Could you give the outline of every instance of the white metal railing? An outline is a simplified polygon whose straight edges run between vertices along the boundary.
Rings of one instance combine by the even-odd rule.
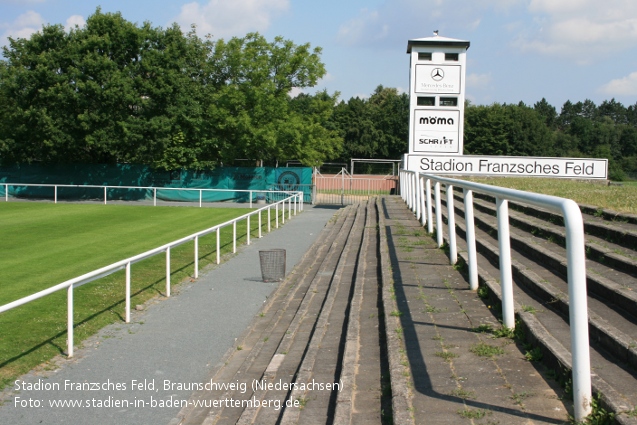
[[[451,264],[457,263],[457,250],[453,191],[455,186],[463,189],[463,197],[465,209],[466,236],[470,288],[475,291],[478,287],[477,261],[473,207],[473,192],[485,194],[495,197],[496,201],[502,303],[503,325],[511,329],[515,327],[508,211],[508,200],[541,207],[563,215],[566,233],[567,276],[569,299],[569,311],[572,357],[572,375],[575,419],[581,422],[591,411],[591,384],[588,324],[584,230],[581,212],[578,205],[573,200],[546,195],[493,186],[409,171],[401,170],[400,177],[401,197],[426,227],[429,233],[433,233],[431,182],[434,182],[435,222],[438,247],[443,245],[443,229],[440,188],[441,183],[446,185],[448,224],[449,256]]]
[[[153,205],[157,206],[157,191],[193,191],[199,193],[199,207],[203,207],[203,194],[213,192],[235,192],[248,194],[250,208],[253,208],[253,198],[262,194],[276,195],[297,193],[298,190],[273,190],[217,189],[191,188],[156,187],[154,186],[120,186],[98,185],[81,185],[59,184],[14,183],[2,182],[0,186],[4,186],[4,198],[7,203],[9,200],[9,187],[49,187],[53,189],[53,197],[54,203],[58,203],[58,188],[103,189],[103,203],[107,205],[108,197],[108,190],[137,189],[152,191],[153,195]],[[300,202],[304,202],[301,197]]]
[[[286,208],[289,219],[303,209],[303,192],[298,192],[284,199],[225,222],[134,256],[92,271],[31,295],[0,306],[0,313],[10,310],[61,290],[67,289],[67,351],[68,357],[73,357],[73,345],[74,328],[73,309],[74,305],[73,296],[73,289],[116,272],[125,268],[125,322],[130,323],[131,277],[131,265],[161,253],[165,253],[166,263],[166,296],[170,297],[171,285],[170,281],[171,269],[170,259],[171,249],[190,241],[194,241],[194,279],[199,277],[199,238],[212,233],[216,233],[216,263],[220,264],[220,232],[223,228],[232,226],[232,252],[236,254],[237,246],[237,223],[246,219],[247,238],[245,243],[250,246],[251,238],[251,232],[250,217],[258,215],[258,237],[262,238],[262,213],[267,211],[267,231],[271,232],[271,210],[275,209],[275,228],[279,228],[279,216],[285,224]]]

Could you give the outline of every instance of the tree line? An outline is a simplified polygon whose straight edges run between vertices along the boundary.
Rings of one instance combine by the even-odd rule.
[[[257,33],[225,40],[198,37],[194,30],[184,34],[176,24],[164,29],[145,23],[140,26],[127,21],[118,13],[103,13],[98,8],[82,28],[76,27],[67,32],[61,25],[47,25],[28,39],[11,39],[3,49],[4,61],[0,61],[0,157],[3,164],[31,162],[52,163],[138,163],[169,170],[186,167],[198,169],[213,167],[239,159],[253,158],[268,161],[290,158],[315,166],[340,152],[341,139],[323,124],[335,100],[329,96],[315,96],[306,103],[302,114],[290,100],[288,93],[294,88],[313,87],[326,73],[320,58],[321,50],[306,44],[298,45],[279,36],[270,42]]]
[[[473,105],[467,101],[465,107],[464,138],[464,154],[477,155],[534,156],[583,158],[581,157],[609,158],[609,177],[614,180],[624,180],[628,177],[637,177],[637,104],[627,107],[613,99],[597,105],[590,100],[574,103],[567,101],[559,112],[543,98],[531,107],[523,103],[509,104]],[[408,151],[409,99],[407,94],[379,86],[368,99],[353,98],[336,106],[331,121],[343,139],[343,150],[339,160],[348,163],[349,158],[383,158],[398,159]]]
[[[213,168],[239,159],[260,160],[267,164],[293,160],[312,167],[327,162],[349,162],[349,158],[400,159],[408,150],[409,118],[409,95],[380,85],[369,97],[339,101],[339,93],[323,92],[290,96],[291,90],[313,87],[327,73],[320,57],[322,49],[277,37],[271,42],[256,32],[228,40],[197,37],[194,28],[186,34],[176,24],[167,28],[129,23],[118,13],[102,13],[99,7],[83,26],[66,31],[61,25],[47,25],[28,39],[11,39],[3,49],[4,60],[0,62],[0,164],[33,163],[57,164],[72,163],[138,163],[165,170]],[[472,105],[468,101],[465,108],[464,154],[585,157],[609,158],[610,177],[618,181],[637,174],[637,104],[626,107],[613,99],[597,105],[591,101],[565,103],[559,112],[543,98],[533,105],[511,104]]]

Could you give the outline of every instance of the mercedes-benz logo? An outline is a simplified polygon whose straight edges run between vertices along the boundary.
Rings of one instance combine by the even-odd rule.
[[[432,70],[431,75],[432,79],[435,81],[441,81],[444,77],[444,71],[440,68],[436,68]]]

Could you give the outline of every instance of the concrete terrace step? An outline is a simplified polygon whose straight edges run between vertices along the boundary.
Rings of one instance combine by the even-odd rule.
[[[637,283],[631,262],[634,252],[623,246],[619,249],[612,249],[616,261],[622,264],[622,272],[608,266],[607,258],[594,252],[596,245],[602,244],[596,236],[587,236],[587,255],[602,261],[587,260],[591,354],[594,392],[602,393],[602,405],[618,414],[618,423],[636,423],[635,418],[624,413],[637,407],[637,346],[636,331]],[[553,368],[570,367],[567,286],[565,280],[565,249],[559,244],[564,230],[557,227],[561,220],[543,211],[533,208],[521,208],[514,205],[511,212],[511,246],[518,254],[513,254],[514,294],[517,303],[516,310],[523,321],[532,332],[529,338],[542,343],[545,356]],[[497,238],[493,205],[485,201],[476,199],[477,246],[480,254],[479,259],[481,280],[499,298],[499,285],[495,281],[499,276]],[[607,238],[620,239],[635,232],[636,225],[621,221],[621,229],[613,223],[604,223],[600,217],[585,216],[585,230],[603,228]],[[460,217],[464,217],[462,202],[454,202],[455,209]],[[457,220],[459,236],[464,237],[464,221]],[[462,240],[459,250],[467,249]],[[441,211],[446,217],[446,205]],[[466,260],[466,253],[461,253],[462,257]],[[537,237],[546,236],[548,240]]]
[[[399,197],[385,197],[348,207],[339,212],[301,262],[279,287],[247,330],[210,374],[209,382],[233,384],[229,387],[195,392],[190,398],[201,406],[184,408],[171,424],[436,424],[484,420],[491,423],[565,423],[568,419],[569,403],[563,403],[563,393],[556,381],[547,377],[547,369],[525,359],[525,348],[510,338],[495,338],[499,323],[490,306],[472,292],[461,274],[450,265],[444,253],[426,233]],[[309,383],[330,384],[333,388],[314,389]],[[235,406],[219,405],[219,401],[233,399]],[[482,355],[479,349],[496,350]]]
[[[193,394],[191,398],[208,407],[183,409],[173,423],[194,424],[357,423],[381,423],[382,399],[381,391],[383,370],[380,316],[378,312],[378,265],[377,261],[378,235],[375,204],[351,206],[342,210],[329,230],[324,231],[320,238],[291,276],[283,282],[244,336],[229,353],[209,379],[213,382],[235,382],[237,388],[223,391],[203,391]],[[243,405],[210,407],[212,401],[231,399]],[[362,326],[372,327],[373,331],[360,332]],[[390,397],[383,402],[390,406]]]
[[[381,241],[383,261],[384,279],[384,294],[390,362],[394,403],[394,423],[407,424],[490,423],[567,423],[570,403],[564,401],[564,394],[557,382],[549,377],[547,369],[536,363],[526,360],[526,348],[509,337],[496,338],[500,325],[490,303],[486,303],[470,290],[464,277],[450,264],[448,259],[400,199],[383,197],[381,220]]]

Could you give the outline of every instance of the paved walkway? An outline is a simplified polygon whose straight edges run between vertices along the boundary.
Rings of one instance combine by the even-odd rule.
[[[58,359],[59,368],[53,371],[32,373],[21,379],[34,385],[33,390],[12,391],[6,396],[0,409],[0,424],[135,424],[166,424],[182,409],[181,402],[187,400],[197,385],[203,385],[210,372],[247,328],[277,284],[261,282],[258,250],[280,247],[287,250],[287,272],[291,270],[307,251],[336,210],[328,208],[306,206],[304,212],[288,221],[279,229],[252,241],[252,245],[240,247],[239,253],[218,267],[202,272],[197,282],[174,287],[172,298],[152,300],[144,311],[135,312],[131,324],[117,323],[106,328],[85,343],[72,360]],[[78,402],[82,407],[49,407],[51,403],[65,403]],[[50,389],[37,389],[39,384]]]

